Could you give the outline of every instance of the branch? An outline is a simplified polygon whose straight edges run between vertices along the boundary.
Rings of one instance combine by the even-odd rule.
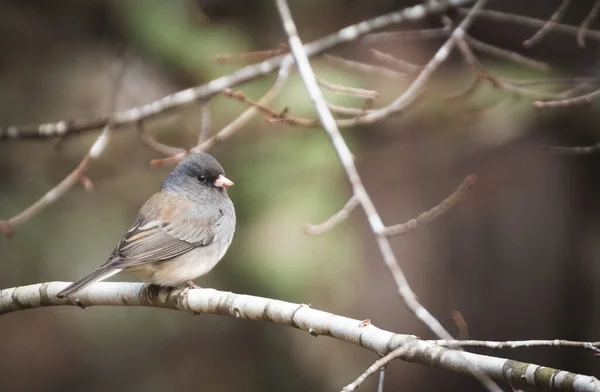
[[[456,347],[456,346],[465,347],[480,347],[494,349],[498,350],[503,349],[528,348],[535,347],[548,347],[563,348],[567,347],[574,348],[580,348],[592,351],[597,354],[600,353],[600,342],[584,342],[556,339],[552,340],[537,340],[515,341],[492,341],[470,340],[453,340],[449,341],[443,340],[434,340],[430,342],[443,346]]]
[[[380,355],[386,355],[401,348],[405,351],[398,359],[469,375],[469,369],[475,366],[494,379],[507,381],[515,385],[527,385],[563,391],[589,392],[600,391],[600,382],[593,377],[497,357],[476,354],[445,348],[410,335],[396,334],[357,320],[314,309],[309,306],[253,296],[218,291],[213,289],[172,289],[137,283],[105,282],[89,285],[76,296],[58,300],[56,294],[67,286],[67,282],[50,282],[0,290],[0,315],[27,309],[52,306],[78,306],[82,308],[96,306],[135,306],[152,307],[190,312],[194,314],[208,314],[229,316],[234,318],[269,322],[302,330],[314,336],[326,336],[365,348]]]
[[[271,73],[279,68],[286,57],[291,60],[291,55],[281,55],[270,59],[244,67],[233,73],[213,80],[206,84],[180,91],[139,107],[135,107],[121,112],[112,113],[91,121],[62,121],[37,125],[0,127],[0,139],[43,139],[77,134],[97,130],[103,128],[110,118],[113,129],[117,129],[164,114],[173,110],[200,100],[206,100],[218,94],[223,90]],[[304,49],[308,56],[313,56],[345,43],[351,42],[364,35],[395,24],[421,21],[434,14],[439,14],[471,3],[475,0],[443,0],[410,7],[383,15],[351,25],[336,32],[306,45]]]
[[[531,47],[541,41],[545,35],[547,35],[561,18],[563,17],[571,2],[571,0],[563,0],[561,4],[554,13],[538,31],[530,38],[523,42],[523,46],[530,48]]]

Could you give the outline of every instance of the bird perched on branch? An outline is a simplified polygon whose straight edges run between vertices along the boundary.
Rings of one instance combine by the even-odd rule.
[[[225,254],[232,240],[235,228],[236,218],[233,204],[227,194],[226,188],[232,186],[233,182],[226,178],[222,167],[215,158],[205,153],[192,153],[180,162],[162,183],[160,192],[156,193],[143,205],[133,226],[122,238],[105,264],[87,276],[73,283],[57,294],[60,299],[76,293],[91,284],[105,279],[122,271],[135,272],[145,281],[161,286],[176,286],[185,283],[191,287],[197,287],[192,280],[210,271]]]

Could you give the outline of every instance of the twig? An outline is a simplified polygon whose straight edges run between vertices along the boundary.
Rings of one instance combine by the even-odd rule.
[[[448,101],[456,101],[465,99],[474,94],[483,81],[483,79],[479,77],[475,77],[471,83],[463,90],[451,95],[447,95],[444,99]]]
[[[211,116],[210,109],[207,102],[202,105],[201,110],[201,118],[200,131],[198,139],[198,145],[202,144],[206,139],[210,131],[211,123]]]
[[[168,156],[172,156],[180,154],[185,153],[185,149],[168,145],[158,141],[147,133],[144,126],[142,120],[136,124],[138,138],[147,146],[153,150],[161,154]]]
[[[404,234],[417,228],[422,225],[432,221],[444,214],[466,195],[469,188],[477,181],[477,177],[473,173],[465,178],[459,187],[449,196],[436,206],[429,210],[420,214],[415,218],[404,223],[386,227],[384,231],[385,235],[390,236]]]
[[[286,108],[279,112],[277,112],[268,107],[250,99],[241,91],[234,91],[230,89],[223,90],[223,96],[236,99],[249,105],[268,115],[267,121],[270,123],[284,123],[303,126],[307,127],[314,126],[318,123],[318,120],[292,116],[288,114],[288,109]]]
[[[446,38],[450,31],[447,27],[442,28],[427,29],[413,30],[409,30],[389,32],[372,33],[367,35],[361,39],[362,42],[371,43],[383,43],[390,42],[395,43],[401,40],[429,39]]]
[[[209,314],[241,319],[268,322],[297,329],[313,335],[331,338],[367,349],[379,355],[385,355],[399,348],[406,348],[405,352],[399,359],[450,371],[460,374],[470,374],[470,368],[476,366],[483,372],[496,379],[510,382],[516,385],[525,385],[562,391],[589,392],[600,390],[600,381],[593,377],[503,358],[458,351],[419,339],[413,336],[393,333],[379,328],[372,324],[365,325],[362,321],[314,309],[306,305],[247,295],[243,295],[211,289],[163,288],[139,283],[107,282],[95,283],[82,290],[77,296],[59,300],[55,295],[67,286],[67,282],[49,282],[0,290],[0,315],[27,309],[55,306],[74,307],[73,311],[80,311],[81,306],[86,307],[86,311],[95,306],[151,307],[183,311],[192,314]]]
[[[322,124],[329,136],[351,184],[354,196],[358,199],[366,214],[372,231],[375,235],[385,262],[396,282],[399,292],[405,303],[417,317],[437,335],[441,337],[447,337],[451,336],[433,315],[419,303],[397,261],[385,232],[385,227],[377,211],[364,186],[354,163],[352,154],[338,128],[335,119],[327,107],[326,102],[319,88],[307,55],[304,50],[286,0],[276,0],[277,7],[286,33],[291,51],[306,89],[316,109]],[[446,52],[452,47],[455,36],[463,35],[474,19],[473,12],[465,17],[461,23],[454,31],[450,39],[442,47]],[[469,366],[468,371],[487,387],[491,391],[502,391],[488,376],[484,374],[475,366]],[[432,68],[428,68],[429,63],[411,86],[413,89],[419,78],[423,82],[423,75],[428,69],[433,72]],[[472,10],[482,9],[487,0],[478,0]],[[440,62],[447,58],[448,53],[443,52],[440,56],[436,55],[430,63],[435,60]]]
[[[253,62],[260,61],[274,57],[289,52],[289,48],[285,43],[280,43],[277,48],[268,50],[259,51],[255,51],[243,53],[228,55],[220,55],[216,57],[216,61],[220,63],[241,62],[239,61],[247,62],[251,61]]]
[[[356,196],[352,196],[344,206],[337,212],[325,221],[321,223],[316,225],[310,224],[305,224],[304,229],[305,233],[311,235],[319,235],[324,233],[332,229],[336,226],[341,223],[348,218],[351,213],[360,203]]]
[[[555,339],[553,340],[536,340],[514,341],[492,341],[470,340],[428,340],[428,342],[434,343],[442,346],[451,347],[461,346],[462,347],[483,347],[493,349],[513,349],[520,348],[543,347],[548,347],[563,348],[567,347],[576,348],[580,348],[592,351],[596,353],[600,353],[600,342],[584,342]]]
[[[373,110],[365,110],[364,108],[360,109],[359,108],[347,107],[333,104],[328,102],[327,105],[331,112],[342,115],[355,117],[360,116],[361,116],[372,111]]]
[[[211,148],[216,144],[222,142],[230,137],[252,120],[259,112],[259,109],[253,106],[246,110],[238,117],[213,136],[209,138],[202,143],[192,149],[193,152],[201,152],[206,151]],[[268,106],[276,97],[280,93],[288,78],[293,64],[293,60],[292,57],[286,57],[282,63],[275,81],[271,87],[257,103],[263,106]]]
[[[477,17],[480,18],[480,17],[503,22],[526,26],[534,28],[541,28],[548,22],[545,20],[529,17],[515,14],[489,10],[482,10],[477,13]],[[580,28],[569,25],[557,23],[553,23],[552,28],[552,32],[559,32],[576,36],[579,32]],[[596,30],[588,30],[585,37],[600,41],[600,31]],[[459,9],[458,12],[463,15],[470,11],[467,9]]]
[[[465,35],[465,40],[472,48],[499,58],[505,59],[513,62],[519,65],[526,66],[535,69],[546,71],[550,69],[549,65],[543,62],[531,59],[518,53],[501,48],[475,39],[469,35]]]
[[[568,107],[580,105],[588,104],[592,101],[600,96],[600,88],[587,94],[571,98],[558,100],[536,101],[533,102],[534,107],[542,109],[562,107]]]
[[[589,26],[594,22],[598,15],[600,11],[600,0],[596,0],[589,14],[584,20],[580,26],[579,32],[577,34],[577,40],[578,44],[581,48],[585,47],[585,37],[587,33]]]
[[[380,51],[375,49],[370,49],[371,54],[373,55],[375,59],[389,66],[395,67],[409,73],[416,73],[420,71],[423,67],[408,62],[404,60],[399,59],[391,55]]]
[[[256,64],[246,66],[233,73],[216,79],[206,84],[184,90],[139,107],[135,107],[121,112],[112,113],[91,121],[61,121],[37,125],[0,127],[0,139],[12,139],[51,138],[92,131],[103,128],[110,118],[113,129],[119,129],[125,125],[134,124],[139,121],[152,118],[189,104],[202,100],[207,100],[223,90],[271,73],[279,68],[284,60],[292,58],[289,54],[275,57]],[[307,44],[304,48],[308,56],[313,56],[345,43],[353,41],[364,35],[399,23],[420,21],[434,14],[440,14],[452,9],[470,4],[475,0],[442,0],[414,6],[366,20],[344,28],[334,33]]]
[[[374,76],[387,78],[391,79],[402,80],[406,78],[406,75],[381,67],[341,58],[330,55],[325,54],[323,57],[330,62],[336,65],[338,65],[352,71],[354,71],[365,74],[370,76]]]
[[[353,191],[353,195],[358,199],[366,214],[372,231],[376,237],[385,262],[395,280],[400,294],[408,306],[418,318],[428,326],[436,335],[446,337],[451,336],[443,327],[418,301],[398,263],[385,233],[385,227],[377,211],[364,186],[354,163],[353,156],[341,134],[334,118],[328,108],[325,100],[317,84],[316,78],[303,48],[288,6],[285,0],[276,0],[277,5],[294,59],[309,95],[314,104],[323,127],[329,136],[336,152],[345,170]],[[472,18],[465,18],[462,22],[466,25],[471,22]],[[483,4],[479,2],[477,8]]]
[[[550,32],[557,22],[563,17],[571,2],[571,0],[563,0],[560,6],[556,10],[552,16],[546,22],[532,37],[523,42],[523,46],[530,48],[534,45],[540,42],[547,33]]]
[[[99,158],[108,144],[112,131],[112,122],[110,118],[104,126],[103,130],[97,138],[76,168],[38,200],[21,212],[14,216],[6,220],[0,220],[0,233],[9,236],[13,236],[15,227],[27,221],[55,202],[66,193],[72,186],[78,182],[82,183],[88,192],[93,188],[93,183],[85,174],[92,161]],[[122,82],[126,72],[128,60],[126,56],[121,63],[116,76],[113,82],[113,90],[109,99],[109,112],[112,112],[116,106],[118,97],[122,86]]]
[[[351,392],[355,390],[369,377],[376,373],[380,369],[384,369],[389,363],[395,359],[406,355],[407,351],[406,347],[401,347],[393,351],[376,361],[368,368],[354,381],[343,388],[341,392]]]
[[[336,84],[328,81],[321,77],[316,77],[317,83],[323,87],[328,89],[333,92],[362,98],[369,99],[374,99],[380,96],[377,91],[349,87]]]
[[[453,311],[452,312],[452,319],[457,327],[457,328],[459,332],[459,338],[462,340],[467,339],[469,335],[468,325],[464,317],[461,312],[455,310]]]
[[[63,196],[72,186],[80,181],[82,177],[89,167],[93,159],[97,159],[104,150],[108,142],[111,130],[109,125],[107,124],[102,132],[77,167],[60,182],[51,189],[41,198],[18,214],[6,220],[0,220],[0,233],[10,237],[14,234],[14,228],[19,225],[27,221]]]
[[[566,147],[562,146],[544,146],[541,148],[548,150],[558,153],[572,155],[584,155],[593,154],[600,151],[600,143],[589,146]]]

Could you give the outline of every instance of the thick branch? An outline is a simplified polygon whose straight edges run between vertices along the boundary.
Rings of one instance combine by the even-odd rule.
[[[186,311],[197,314],[224,315],[242,319],[266,321],[303,330],[314,336],[327,336],[368,349],[380,355],[385,355],[402,347],[404,352],[398,359],[461,373],[468,373],[474,366],[492,378],[509,381],[512,385],[525,385],[549,388],[562,391],[600,391],[600,382],[592,377],[506,359],[453,350],[422,340],[410,335],[396,334],[357,320],[314,309],[308,306],[271,299],[219,291],[212,289],[171,289],[136,283],[103,282],[94,284],[81,291],[77,296],[59,300],[55,295],[69,284],[64,282],[51,282],[0,290],[0,315],[26,309],[50,306],[144,306]]]

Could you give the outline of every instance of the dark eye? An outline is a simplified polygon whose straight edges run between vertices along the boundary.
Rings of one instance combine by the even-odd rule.
[[[203,175],[198,175],[197,177],[198,181],[203,182],[207,182],[207,178]]]

